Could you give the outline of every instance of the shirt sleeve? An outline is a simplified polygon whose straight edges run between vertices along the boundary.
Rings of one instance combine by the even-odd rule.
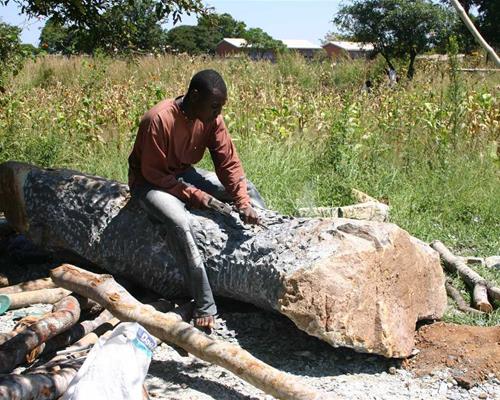
[[[208,147],[215,167],[215,171],[219,179],[224,186],[227,192],[231,194],[235,203],[238,208],[244,208],[250,205],[250,199],[248,195],[246,180],[243,168],[235,147],[231,139],[221,115],[216,120],[215,128]]]
[[[205,193],[194,187],[178,181],[173,173],[168,169],[167,162],[167,141],[168,136],[163,133],[163,127],[159,119],[155,118],[154,119],[141,121],[141,124],[139,128],[142,132],[141,172],[145,179],[150,183],[175,196],[184,202],[196,208],[201,208]]]

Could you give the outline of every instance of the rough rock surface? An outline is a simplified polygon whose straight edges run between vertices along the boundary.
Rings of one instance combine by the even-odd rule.
[[[262,212],[269,229],[245,227],[237,218],[224,217],[211,211],[193,211],[190,215],[192,227],[205,262],[212,288],[216,294],[252,303],[265,309],[277,311],[287,316],[301,329],[335,346],[346,346],[362,352],[376,353],[389,357],[406,357],[413,350],[415,325],[418,320],[440,318],[446,307],[445,279],[436,252],[393,224],[341,219],[286,218],[270,211]],[[179,256],[174,236],[150,220],[128,196],[128,188],[120,183],[67,170],[45,170],[19,163],[5,163],[0,166],[0,207],[10,224],[27,235],[38,245],[69,250],[114,274],[122,275],[165,296],[174,296],[185,293],[179,268]]]

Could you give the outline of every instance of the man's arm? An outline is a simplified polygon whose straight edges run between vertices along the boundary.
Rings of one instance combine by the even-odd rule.
[[[255,210],[251,207],[250,200],[247,190],[246,180],[243,168],[235,147],[228,133],[227,129],[221,116],[219,115],[216,121],[214,134],[209,145],[209,149],[215,168],[216,174],[223,185],[231,195],[244,221],[248,223],[258,223],[259,219]]]
[[[150,183],[158,187],[175,196],[184,202],[196,208],[201,208],[205,207],[209,197],[201,190],[178,181],[173,173],[168,170],[167,163],[167,148],[168,144],[165,140],[165,136],[161,131],[162,128],[156,118],[151,120],[141,122],[142,137],[141,172],[144,178]]]

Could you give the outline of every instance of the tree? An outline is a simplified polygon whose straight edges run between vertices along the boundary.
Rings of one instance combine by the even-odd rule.
[[[391,68],[395,69],[391,60],[396,57],[409,57],[407,77],[412,80],[415,71],[414,62],[417,55],[433,47],[439,45],[449,36],[456,18],[449,10],[442,6],[425,0],[353,0],[353,4],[342,7],[333,21],[343,30],[360,42],[373,43],[375,51],[383,56]]]
[[[498,25],[498,21],[500,20],[500,2],[491,0],[459,0],[464,9],[471,18],[484,39],[493,47],[500,47],[500,37]],[[460,32],[461,41],[465,44],[468,50],[475,42],[467,29],[459,19],[457,32]],[[450,0],[440,0],[446,4],[450,4]],[[473,8],[477,13],[477,15],[471,15]]]
[[[166,42],[174,50],[191,54],[214,54],[217,45],[224,37],[243,38],[247,40],[248,45],[255,49],[280,50],[285,48],[282,42],[274,39],[260,28],[254,28],[246,29],[246,23],[236,20],[230,15],[226,13],[224,14],[209,14],[201,15],[196,26],[179,26],[172,29],[168,32]]]
[[[129,1],[123,0],[88,0],[82,1],[76,0],[0,0],[0,5],[6,5],[9,1],[13,1],[20,6],[21,12],[33,16],[42,16],[56,19],[68,25],[73,25],[90,28],[93,27],[103,14],[117,6],[121,7]],[[158,21],[162,21],[171,17],[174,23],[180,22],[182,13],[186,13],[187,15],[207,12],[208,10],[203,4],[202,0],[152,0]]]
[[[58,53],[72,53],[71,48],[73,47],[70,43],[69,36],[70,38],[70,30],[61,23],[53,18],[49,18],[51,19],[47,20],[41,32],[39,40],[39,47],[51,54]]]
[[[203,53],[214,54],[217,44],[225,37],[242,37],[245,31],[246,27],[245,23],[234,19],[230,14],[216,14],[214,13],[201,15],[196,26],[181,26],[171,29],[167,34],[166,43],[173,49],[179,52],[185,52],[191,54],[201,54]]]
[[[23,64],[24,56],[20,38],[21,29],[15,26],[0,22],[0,92],[3,92],[6,81],[11,74],[17,74]]]
[[[40,40],[40,46],[44,48],[50,53],[61,53],[65,54],[80,53],[92,53],[97,49],[101,49],[107,52],[146,51],[151,52],[164,49],[165,35],[156,14],[154,0],[130,0],[115,5],[99,16],[98,21],[94,21],[92,28],[70,24],[64,24],[59,19],[52,17],[46,23],[41,33]]]
[[[181,25],[170,30],[166,35],[166,44],[174,51],[182,53],[186,53],[194,55],[202,53],[201,52],[198,41],[201,38],[199,34],[199,30],[197,26],[185,25]]]
[[[253,48],[260,49],[280,51],[284,51],[286,48],[284,44],[279,40],[274,39],[268,34],[260,28],[250,28],[244,33],[243,38],[247,41],[247,45]]]
[[[181,13],[204,13],[209,10],[203,5],[202,0],[88,0],[84,1],[66,0],[11,0],[20,5],[21,11],[31,16],[40,16],[49,17],[50,22],[44,36],[60,51],[69,52],[83,52],[90,53],[99,48],[109,52],[134,50],[135,51],[153,51],[163,45],[164,35],[161,24],[171,18],[175,23],[180,21]],[[0,5],[8,4],[9,0],[0,0]],[[63,40],[63,34],[67,35]]]

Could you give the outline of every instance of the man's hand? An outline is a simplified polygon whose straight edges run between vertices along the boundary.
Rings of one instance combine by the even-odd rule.
[[[238,210],[240,216],[243,221],[248,224],[258,224],[260,223],[260,219],[257,214],[255,210],[249,205],[248,207],[242,208]]]
[[[209,203],[212,196],[208,195],[209,194],[204,193],[204,195],[201,201],[202,206],[206,209],[209,208]]]

